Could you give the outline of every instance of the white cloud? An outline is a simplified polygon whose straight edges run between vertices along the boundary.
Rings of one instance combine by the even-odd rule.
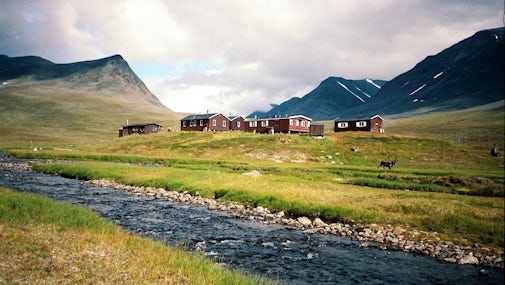
[[[4,1],[0,10],[0,53],[11,56],[38,55],[56,62],[69,62],[95,59],[119,53],[126,59],[151,90],[170,108],[177,111],[203,112],[209,109],[246,115],[256,109],[268,109],[270,103],[279,103],[293,96],[302,96],[328,76],[340,76],[352,79],[372,78],[389,80],[412,67],[427,56],[435,54],[480,30],[502,25],[503,2],[496,0],[478,1],[456,0],[445,1],[425,0],[389,0],[385,1],[347,0],[294,1],[288,0],[269,1],[265,0],[245,1],[222,0],[206,1],[149,0],[71,1],[46,0],[32,1]]]

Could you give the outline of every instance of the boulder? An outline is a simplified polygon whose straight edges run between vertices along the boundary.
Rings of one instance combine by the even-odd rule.
[[[312,221],[309,218],[305,217],[298,217],[297,220],[302,226],[307,227],[311,225],[312,225]]]
[[[479,261],[475,256],[474,257],[472,252],[468,253],[470,254],[464,256],[460,259],[458,260],[458,264],[478,264],[479,262]]]
[[[326,222],[325,224],[320,218],[315,218],[313,222],[313,226],[314,225],[318,227],[324,227],[326,226]]]

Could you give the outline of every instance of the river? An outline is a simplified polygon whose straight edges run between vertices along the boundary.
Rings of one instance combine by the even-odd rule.
[[[487,284],[504,284],[503,270],[491,269],[470,265],[445,264],[430,258],[397,251],[385,251],[373,246],[361,248],[359,243],[349,239],[334,236],[318,234],[306,234],[281,225],[266,225],[258,222],[235,218],[231,214],[217,211],[209,211],[206,207],[173,203],[165,200],[141,197],[118,190],[85,183],[81,181],[37,172],[6,167],[6,163],[19,163],[27,161],[8,157],[0,153],[0,185],[20,191],[41,194],[55,200],[81,205],[91,209],[107,219],[119,225],[128,232],[155,239],[170,246],[179,245],[191,250],[201,250],[209,258],[227,267],[241,270],[247,274],[259,276],[289,284]]]

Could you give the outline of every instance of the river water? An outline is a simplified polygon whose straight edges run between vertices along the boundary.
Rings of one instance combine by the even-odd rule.
[[[478,266],[445,264],[432,259],[403,252],[381,250],[375,247],[360,247],[358,243],[349,239],[319,234],[307,234],[279,225],[266,225],[253,221],[234,218],[231,214],[217,211],[209,211],[206,207],[173,203],[167,201],[137,196],[119,190],[87,184],[77,180],[65,178],[56,175],[42,174],[34,171],[18,170],[4,167],[6,162],[12,163],[23,162],[19,159],[6,157],[0,153],[0,185],[20,191],[38,193],[53,199],[80,205],[89,208],[128,231],[143,236],[155,239],[172,246],[177,245],[185,247],[190,251],[200,250],[209,258],[230,268],[239,269],[245,273],[279,281],[286,284],[492,284],[504,284],[503,270],[495,269],[484,269]]]

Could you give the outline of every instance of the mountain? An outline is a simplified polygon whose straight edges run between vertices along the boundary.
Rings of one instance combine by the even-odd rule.
[[[30,138],[30,140],[57,141],[62,139],[68,141],[109,138],[117,136],[117,129],[128,122],[134,123],[156,122],[166,127],[175,126],[180,115],[165,107],[148,89],[142,81],[131,69],[128,64],[119,54],[102,59],[64,64],[57,64],[37,56],[11,57],[1,55],[0,63],[0,132],[14,141]]]
[[[160,101],[149,91],[145,85],[131,69],[128,64],[120,55],[116,55],[102,59],[87,61],[65,64],[55,64],[45,59],[35,56],[15,57],[11,58],[2,54],[0,57],[0,81],[7,85],[9,84],[9,80],[14,80],[17,82],[37,82],[38,84],[49,83],[62,87],[78,88],[92,92],[96,92],[110,96],[115,96],[130,97],[130,99],[137,101],[141,101],[163,107]]]
[[[383,85],[380,91],[366,104],[346,111],[339,115],[343,117],[351,117],[360,114],[369,114],[394,115],[406,117],[420,113],[428,113],[437,111],[458,110],[483,105],[505,99],[505,89],[504,27],[480,31],[433,56],[429,56],[420,62],[412,69],[400,75]]]
[[[257,111],[247,116],[250,117],[260,117],[258,118],[292,115],[304,115],[316,120],[327,120],[335,118],[338,114],[344,111],[366,103],[380,90],[385,81],[368,79],[362,80],[350,80],[339,77],[329,77],[320,83],[319,86],[301,98],[295,97],[288,100],[279,105],[274,105],[270,111],[266,112]]]

